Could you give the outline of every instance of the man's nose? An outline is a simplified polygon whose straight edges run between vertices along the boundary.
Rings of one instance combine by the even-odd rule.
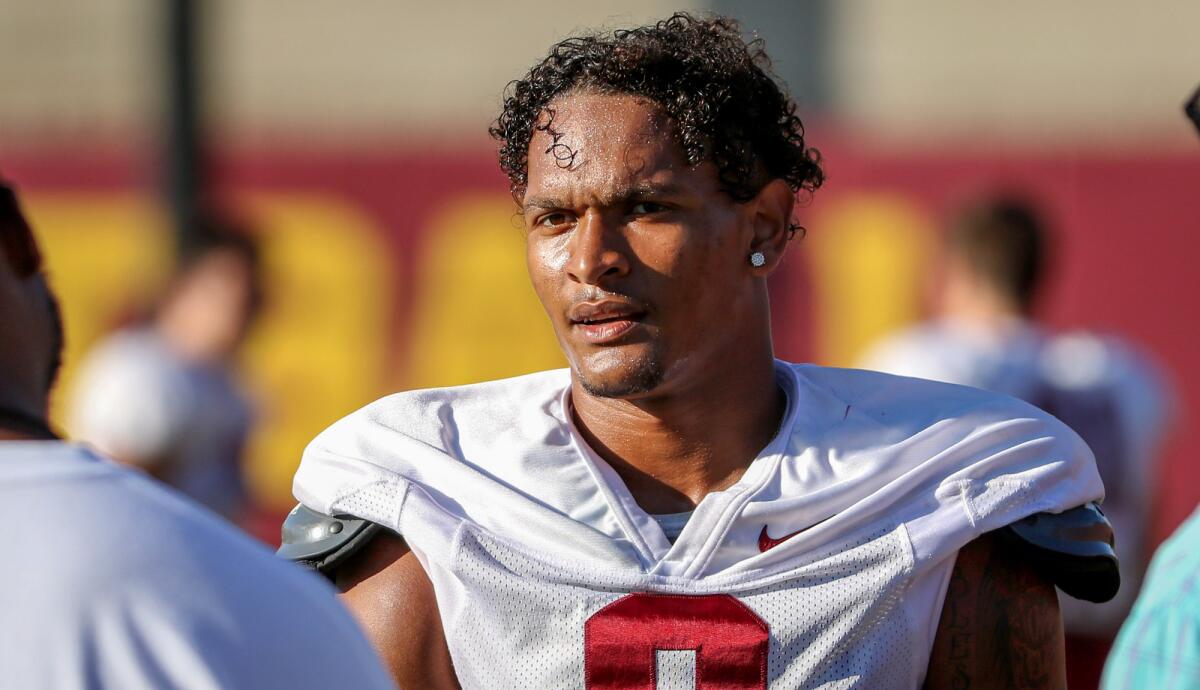
[[[583,284],[594,285],[628,274],[629,262],[626,253],[627,249],[616,225],[609,223],[601,213],[590,211],[579,218],[569,246],[570,257],[566,267],[571,279]]]

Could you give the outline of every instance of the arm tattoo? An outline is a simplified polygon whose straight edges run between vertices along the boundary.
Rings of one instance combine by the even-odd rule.
[[[986,535],[961,550],[949,583],[925,687],[932,689],[1009,688],[1014,687],[1052,690],[1065,687],[1065,676],[1062,625],[1054,586],[1035,572],[1011,546],[992,536]]]

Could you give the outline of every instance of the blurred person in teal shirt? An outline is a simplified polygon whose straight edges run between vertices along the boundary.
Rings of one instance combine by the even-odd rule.
[[[1146,582],[1129,617],[1121,629],[1105,668],[1102,684],[1103,690],[1115,690],[1153,688],[1157,690],[1200,689],[1200,508],[1156,552]]]

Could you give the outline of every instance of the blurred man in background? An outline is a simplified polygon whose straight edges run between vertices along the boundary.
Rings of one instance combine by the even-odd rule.
[[[365,638],[327,586],[317,578],[276,559],[270,552],[188,501],[86,449],[59,441],[46,421],[47,402],[64,342],[57,307],[43,275],[39,251],[9,187],[0,186],[0,393],[0,520],[10,527],[3,542],[9,557],[0,579],[0,686],[15,688],[87,688],[121,690],[144,688],[392,688]]]
[[[226,223],[210,221],[184,250],[171,282],[148,324],[119,331],[95,347],[83,361],[70,406],[69,427],[74,436],[123,463],[140,468],[228,518],[237,519],[246,502],[240,463],[252,416],[251,406],[233,372],[234,358],[252,324],[260,302],[259,251],[251,235]]]
[[[1065,598],[1061,603],[1068,639],[1069,667],[1076,687],[1094,687],[1109,643],[1133,602],[1146,562],[1151,499],[1157,476],[1157,462],[1167,415],[1166,385],[1150,363],[1118,338],[1079,332],[1052,335],[1034,321],[1032,314],[1049,266],[1049,239],[1043,222],[1027,202],[1001,196],[967,206],[954,217],[945,236],[941,284],[935,299],[936,318],[885,339],[870,350],[861,364],[865,368],[993,390],[1024,399],[1054,414],[1078,432],[1093,450],[1107,492],[1103,507],[1119,536],[1116,547],[1121,560],[1122,589],[1116,598],[1102,605]]]
[[[951,224],[945,239],[941,286],[935,298],[936,319],[890,337],[874,347],[864,360],[864,368],[978,387],[1028,400],[1037,396],[1040,386],[1039,359],[1044,337],[1030,317],[1043,277],[1047,251],[1046,240],[1040,223],[1024,203],[1004,201],[982,203],[965,210]]]

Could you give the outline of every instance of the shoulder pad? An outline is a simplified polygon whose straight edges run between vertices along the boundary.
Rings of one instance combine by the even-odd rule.
[[[328,576],[335,570],[337,566],[369,541],[383,527],[369,521],[345,517],[330,517],[312,510],[301,504],[289,513],[282,526],[282,542],[277,554],[282,557],[318,571]]]
[[[1120,581],[1112,527],[1095,502],[1089,503],[1061,513],[1037,513],[1005,527],[1000,533],[1018,545],[1038,569],[1066,594],[1075,598],[1098,603],[1112,599],[1119,589]]]

